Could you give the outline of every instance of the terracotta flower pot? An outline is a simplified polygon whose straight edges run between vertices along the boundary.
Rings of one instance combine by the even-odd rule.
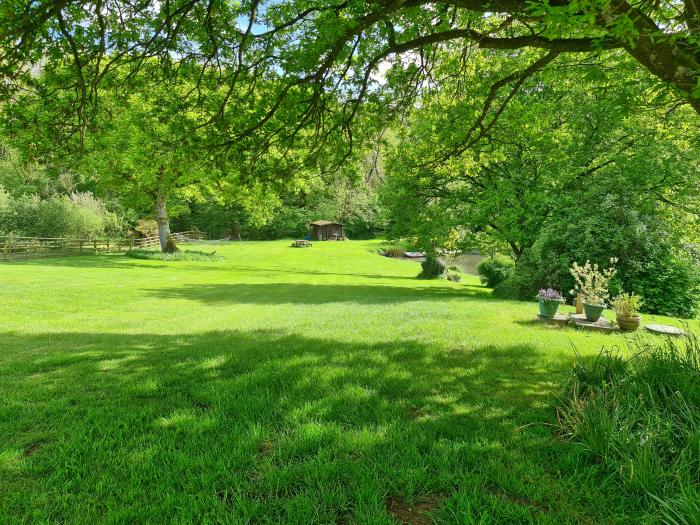
[[[618,315],[617,314],[616,319],[617,323],[620,329],[624,331],[634,331],[638,329],[640,325],[641,316],[637,315],[637,316],[626,317]]]
[[[597,322],[600,318],[602,314],[605,309],[605,305],[592,305],[584,302],[583,305],[584,313],[587,320],[591,322]]]

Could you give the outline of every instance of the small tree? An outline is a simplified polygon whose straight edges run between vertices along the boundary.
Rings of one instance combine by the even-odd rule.
[[[609,288],[610,282],[616,273],[614,266],[618,258],[611,258],[610,262],[612,266],[606,269],[600,269],[597,263],[591,264],[589,260],[582,266],[575,262],[570,269],[570,273],[574,278],[576,283],[574,289],[570,290],[570,294],[581,293],[583,296],[583,300],[590,305],[603,306],[609,298]]]

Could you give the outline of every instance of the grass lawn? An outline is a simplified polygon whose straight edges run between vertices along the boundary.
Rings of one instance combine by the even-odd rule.
[[[215,250],[224,260],[167,262],[131,259],[117,255],[29,261],[0,265],[0,323],[0,523],[419,523],[641,523],[645,518],[636,501],[627,500],[605,474],[584,462],[581,450],[553,438],[554,398],[575,357],[572,345],[584,356],[594,356],[602,346],[624,346],[624,337],[550,328],[532,322],[537,304],[495,300],[474,276],[461,283],[417,280],[418,264],[376,256],[377,242],[328,242],[297,250],[282,241],[199,245],[194,249]]]

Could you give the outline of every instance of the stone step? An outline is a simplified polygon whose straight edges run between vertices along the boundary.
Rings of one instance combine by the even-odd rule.
[[[599,320],[595,322],[588,321],[584,314],[569,314],[569,317],[576,327],[589,330],[604,332],[614,332],[620,330],[608,320],[601,316]]]

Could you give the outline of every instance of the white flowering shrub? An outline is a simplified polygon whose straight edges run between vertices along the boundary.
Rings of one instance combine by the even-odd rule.
[[[574,262],[569,270],[575,281],[574,289],[569,291],[573,295],[580,293],[583,295],[583,301],[589,304],[603,306],[609,298],[609,290],[610,282],[616,273],[615,264],[618,258],[610,258],[611,267],[604,269],[599,268],[597,263],[591,264],[589,260],[583,265]]]

